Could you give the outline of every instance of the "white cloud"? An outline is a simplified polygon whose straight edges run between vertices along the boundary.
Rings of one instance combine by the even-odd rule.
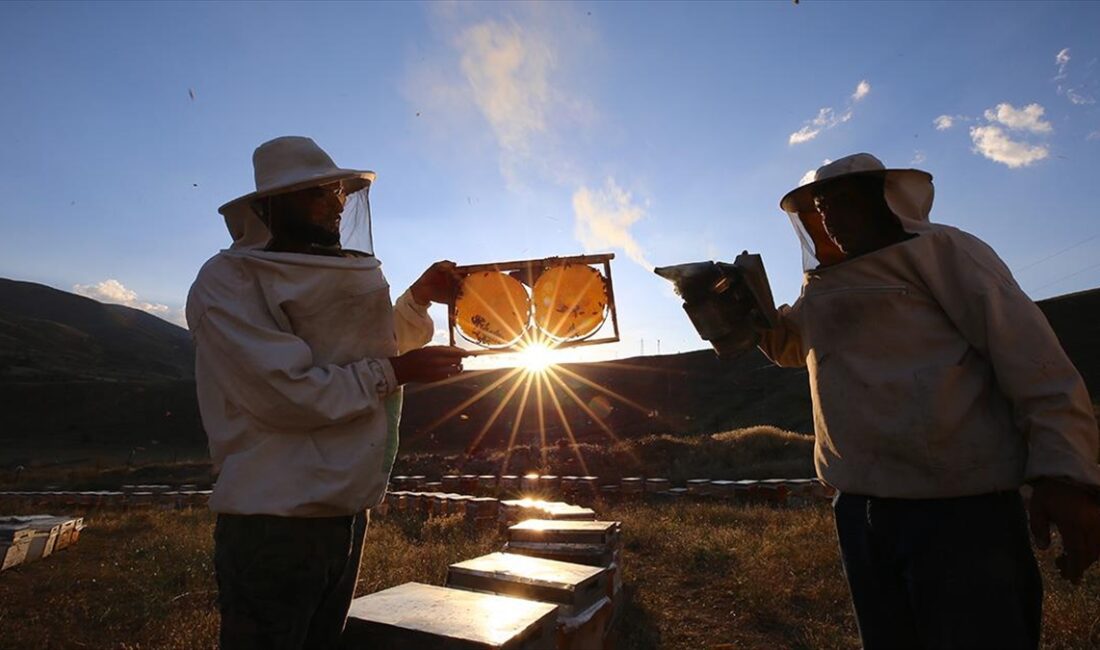
[[[971,127],[970,135],[974,145],[974,151],[989,159],[1006,165],[1011,168],[1023,167],[1044,159],[1049,156],[1049,151],[1045,146],[1029,144],[1011,139],[1000,126],[993,125]]]
[[[788,135],[788,144],[792,146],[813,140],[823,131],[831,129],[852,119],[853,115],[853,104],[861,100],[871,92],[870,82],[863,80],[857,86],[855,92],[851,95],[849,104],[843,112],[838,113],[831,107],[824,107],[820,109],[815,117],[809,120],[797,131]]]
[[[503,150],[525,151],[532,136],[546,130],[546,119],[553,97],[549,76],[554,64],[554,49],[516,24],[503,24],[491,20],[470,27],[457,38],[460,55],[460,66],[473,100],[489,124]]]
[[[73,286],[73,293],[105,303],[117,304],[144,311],[168,321],[186,328],[185,316],[182,309],[173,310],[168,306],[163,304],[146,302],[139,299],[137,293],[125,286],[115,279],[109,279],[93,284],[77,284]]]
[[[989,109],[984,112],[984,117],[991,122],[999,123],[1013,130],[1021,130],[1033,133],[1051,133],[1053,129],[1050,123],[1042,119],[1045,109],[1037,103],[1033,103],[1018,109],[1007,103],[1002,103],[993,109]]]
[[[820,129],[816,129],[808,125],[803,127],[799,130],[789,135],[789,145],[800,144],[812,140],[820,133]]]
[[[1100,130],[1090,132],[1086,137],[1086,140],[1090,141],[1095,140],[1100,140]]]
[[[1058,67],[1058,73],[1054,80],[1064,79],[1066,77],[1068,61],[1070,61],[1069,48],[1063,48],[1056,56],[1055,62]]]
[[[918,165],[924,163],[927,159],[924,150],[915,150],[914,155],[909,164]]]
[[[592,252],[611,247],[621,248],[633,260],[650,271],[654,267],[646,258],[644,252],[631,233],[630,227],[645,216],[645,210],[634,203],[631,195],[618,186],[614,179],[608,177],[602,189],[593,190],[582,186],[573,194],[572,201],[574,212],[574,235],[585,247],[587,251]]]
[[[499,157],[500,171],[510,185],[521,185],[539,175],[559,183],[576,184],[575,163],[559,151],[571,135],[580,132],[596,120],[595,111],[582,93],[572,92],[569,83],[580,75],[586,49],[593,40],[586,27],[579,27],[569,36],[570,49],[564,48],[561,35],[564,25],[576,22],[575,10],[563,5],[517,5],[508,13],[516,15],[502,19],[498,10],[486,19],[483,7],[453,3],[438,3],[431,5],[441,42],[426,45],[426,54],[409,64],[402,90],[418,115],[424,114],[423,129],[445,146],[469,149],[483,147],[488,133]]]
[[[853,102],[858,102],[867,96],[871,91],[871,86],[869,82],[865,80],[861,80],[851,98]]]
[[[946,130],[952,128],[954,124],[954,117],[947,115],[940,115],[934,120],[935,128],[938,130]]]
[[[817,169],[810,169],[802,176],[798,183],[799,188],[800,187],[814,181],[817,173]],[[830,164],[833,160],[827,158],[822,161],[822,166]]]

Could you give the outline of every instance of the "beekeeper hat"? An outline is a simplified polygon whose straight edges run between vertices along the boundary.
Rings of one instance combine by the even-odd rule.
[[[340,182],[347,195],[368,187],[376,177],[374,171],[345,169],[336,166],[331,157],[310,138],[298,136],[284,136],[266,142],[257,147],[253,155],[255,191],[229,201],[218,209],[221,214],[226,215],[261,198],[336,182]]]

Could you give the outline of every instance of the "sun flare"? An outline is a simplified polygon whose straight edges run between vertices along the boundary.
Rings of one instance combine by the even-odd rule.
[[[553,363],[552,356],[552,348],[542,343],[533,343],[523,348],[518,354],[518,365],[524,369],[527,373],[544,373]]]

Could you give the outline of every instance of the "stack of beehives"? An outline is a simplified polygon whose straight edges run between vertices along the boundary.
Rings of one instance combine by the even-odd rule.
[[[620,523],[595,521],[595,511],[570,504],[529,499],[499,501],[489,497],[453,499],[458,495],[401,491],[389,494],[391,509],[429,515],[456,512],[454,504],[461,503],[468,520],[490,502],[499,508],[499,521],[508,522],[516,516],[535,514],[546,518],[528,519],[509,527],[505,550],[451,565],[445,587],[408,583],[354,600],[346,632],[348,645],[376,648],[495,648],[585,650],[612,647],[611,628],[621,604],[622,564]]]
[[[85,527],[83,517],[44,515],[0,517],[0,570],[5,570],[12,567],[41,559],[76,542]]]

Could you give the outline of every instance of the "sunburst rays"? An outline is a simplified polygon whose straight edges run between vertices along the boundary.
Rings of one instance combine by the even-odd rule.
[[[648,417],[654,417],[655,410],[643,404],[584,376],[582,368],[569,368],[549,362],[556,346],[547,336],[528,341],[528,346],[540,346],[538,362],[511,368],[433,421],[421,433],[431,432],[486,398],[497,400],[466,447],[466,454],[472,454],[492,432],[505,412],[513,413],[512,421],[502,427],[507,433],[507,443],[499,472],[506,475],[523,424],[536,424],[541,465],[547,468],[549,457],[548,433],[558,427],[583,473],[589,474],[588,465],[577,437],[579,432],[567,413],[571,409],[581,411],[611,444],[621,441],[607,415],[597,413],[582,394],[589,391],[605,398],[608,402],[636,410]],[[498,370],[478,370],[462,373],[461,378],[479,377]],[[426,390],[458,380],[453,379],[415,389]],[[617,369],[632,371],[644,369],[619,363]],[[528,407],[533,402],[533,419]]]

